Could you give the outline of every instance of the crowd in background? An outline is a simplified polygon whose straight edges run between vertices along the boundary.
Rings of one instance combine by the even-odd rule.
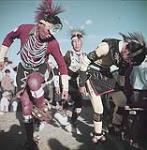
[[[2,115],[4,113],[2,112],[17,111],[18,101],[15,95],[16,95],[16,86],[17,88],[16,81],[16,74],[17,66],[14,66],[13,62],[9,60],[7,59],[9,58],[5,58],[5,62],[4,67],[3,69],[0,69],[0,96],[1,100],[0,101],[0,111]]]

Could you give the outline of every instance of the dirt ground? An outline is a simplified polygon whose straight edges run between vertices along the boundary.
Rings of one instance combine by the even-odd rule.
[[[113,137],[109,135],[107,135],[107,140],[105,143],[101,144],[93,144],[90,137],[89,133],[93,130],[92,126],[92,111],[91,107],[85,107],[82,112],[79,123],[79,128],[82,134],[81,136],[73,136],[54,123],[50,124],[46,124],[45,128],[41,131],[41,137],[42,137],[39,144],[38,145],[39,150],[135,150],[126,143],[119,138]],[[24,128],[22,122],[21,114],[20,112],[14,113],[15,112],[10,112],[2,115],[0,115],[0,150],[26,150],[23,146],[25,142],[25,133]]]

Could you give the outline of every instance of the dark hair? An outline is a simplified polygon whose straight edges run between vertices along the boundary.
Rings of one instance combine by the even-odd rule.
[[[132,63],[133,61],[134,65],[140,65],[144,60],[146,56],[147,52],[146,44],[143,36],[141,33],[137,33],[135,32],[133,33],[128,33],[127,35],[120,33],[120,34],[122,37],[124,41],[128,43],[126,47],[129,50],[131,58],[132,58]]]
[[[62,29],[63,26],[62,23],[59,17],[57,16],[50,16],[48,15],[44,17],[44,20],[48,22],[54,24],[52,25],[60,24]]]
[[[83,35],[81,34],[73,34],[71,37],[71,39],[75,37],[79,38],[77,39],[83,38]]]
[[[126,47],[129,49],[131,57],[132,57],[134,64],[135,65],[140,65],[144,60],[146,56],[146,50],[144,50],[144,46],[143,46],[138,43],[132,41],[129,43],[128,44]]]

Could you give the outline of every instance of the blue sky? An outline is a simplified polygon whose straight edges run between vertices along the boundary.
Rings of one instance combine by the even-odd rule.
[[[63,21],[68,22],[70,26],[77,27],[85,27],[86,37],[85,35],[84,45],[83,49],[88,52],[94,49],[103,38],[110,37],[115,37],[122,38],[117,34],[120,32],[126,33],[129,32],[142,32],[145,38],[147,37],[147,12],[146,14],[147,6],[147,0],[55,0],[55,3],[62,4],[66,11],[59,15]],[[41,0],[0,0],[0,21],[1,19],[0,25],[1,29],[0,34],[0,42],[1,44],[6,34],[22,23],[34,23],[35,10]],[[69,32],[70,31],[69,27],[64,23],[64,29],[55,35],[60,44],[61,49],[64,54],[70,47],[71,49]],[[11,47],[8,54],[11,60],[17,64],[20,57],[15,54],[19,51],[19,42],[17,39]]]

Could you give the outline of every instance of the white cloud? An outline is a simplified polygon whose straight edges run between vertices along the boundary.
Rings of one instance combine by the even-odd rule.
[[[83,25],[82,24],[80,28],[82,29],[86,29],[84,28],[88,25],[91,25],[93,23],[92,20],[89,19],[85,21]]]
[[[90,25],[93,23],[92,20],[88,19],[89,20],[86,20],[85,24]]]

